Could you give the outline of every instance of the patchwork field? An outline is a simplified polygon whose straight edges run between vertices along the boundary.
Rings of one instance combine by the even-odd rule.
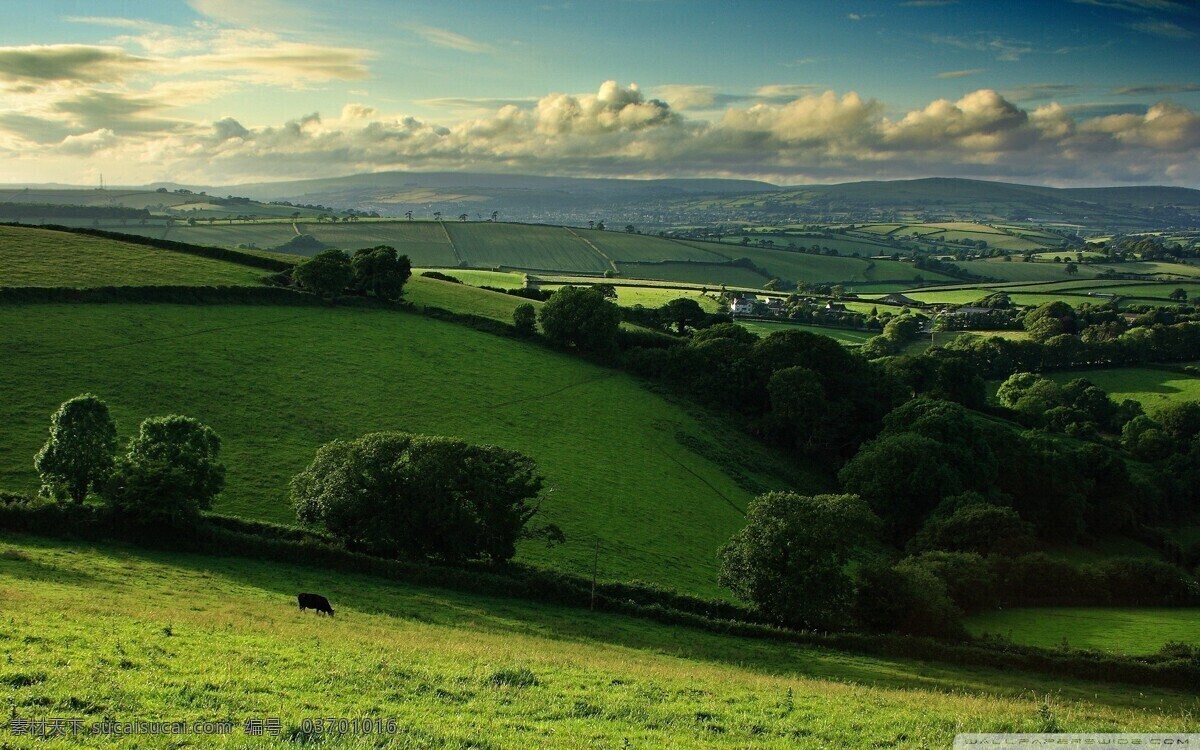
[[[1057,648],[1065,643],[1075,649],[1095,649],[1127,654],[1142,655],[1157,652],[1166,642],[1200,643],[1200,612],[1195,609],[1111,608],[1054,608],[1019,608],[982,613],[968,618],[966,624],[972,635],[992,634],[1007,637],[1017,643],[1048,648]]]
[[[410,314],[357,309],[108,304],[0,306],[0,346],[7,366],[0,369],[0,487],[32,491],[38,485],[31,458],[45,439],[49,416],[61,401],[87,391],[106,399],[125,438],[144,417],[182,412],[210,424],[222,438],[229,480],[216,508],[247,517],[290,521],[286,484],[323,443],[382,429],[451,435],[519,450],[535,458],[548,481],[544,518],[563,527],[569,542],[551,550],[531,542],[521,549],[521,558],[591,575],[598,537],[601,578],[649,580],[703,595],[717,595],[715,550],[741,525],[742,511],[755,490],[779,486],[822,489],[819,478],[793,475],[750,438],[704,419],[641,387],[633,378],[547,349]],[[464,294],[514,305],[521,299],[426,279],[411,289],[412,299],[450,307],[438,294]],[[739,486],[721,466],[727,465],[747,475],[755,487]],[[677,434],[705,446],[703,456],[684,446]]]
[[[264,270],[192,255],[106,239],[33,228],[0,226],[0,287],[51,286],[86,287],[117,285],[254,285],[269,273]]]
[[[0,634],[9,658],[0,671],[13,717],[180,721],[231,720],[232,734],[204,737],[204,746],[245,747],[244,720],[278,718],[283,741],[344,747],[563,748],[620,747],[804,748],[863,746],[906,748],[947,747],[955,733],[967,731],[1197,731],[1197,698],[1176,692],[1049,679],[996,670],[950,668],[715,635],[611,615],[424,589],[363,577],[255,561],[147,552],[119,546],[70,546],[6,534],[0,537],[0,599],[6,603]],[[306,720],[330,716],[395,720],[394,733],[316,738],[303,732]],[[297,590],[323,591],[338,612],[332,619],[296,611]],[[39,742],[38,747],[111,746],[112,737],[86,737]]]

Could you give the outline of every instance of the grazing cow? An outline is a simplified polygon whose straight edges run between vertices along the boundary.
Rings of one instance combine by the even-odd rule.
[[[317,594],[307,593],[300,593],[297,597],[301,613],[307,609],[312,609],[320,613],[325,613],[330,616],[334,616],[334,611],[326,597]]]

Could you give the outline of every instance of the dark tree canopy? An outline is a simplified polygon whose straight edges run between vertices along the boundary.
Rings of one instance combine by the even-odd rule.
[[[845,626],[844,617],[852,598],[852,584],[844,568],[852,550],[869,539],[877,524],[877,519],[858,497],[851,495],[803,496],[788,492],[770,492],[752,501],[747,511],[747,524],[720,551],[721,562],[720,583],[730,588],[736,596],[781,623],[809,627],[840,629]]]
[[[219,436],[209,427],[190,417],[174,415],[147,419],[140,425],[138,434],[130,441],[126,454],[119,459],[102,492],[105,501],[124,516],[141,523],[178,526],[194,521],[200,510],[211,509],[212,502],[224,487],[225,467],[218,459],[221,443]]]
[[[385,300],[395,300],[399,297],[412,272],[411,264],[407,255],[397,255],[397,251],[389,246],[381,245],[373,248],[357,250],[351,261],[354,289],[364,294],[370,294]]]
[[[311,258],[295,266],[292,277],[303,288],[324,297],[335,297],[342,293],[353,281],[354,275],[350,257],[344,252],[334,247],[320,252]]]
[[[585,288],[566,286],[556,291],[541,309],[539,316],[543,331],[550,340],[560,345],[573,347],[583,351],[598,353],[610,352],[615,346],[617,333],[621,319],[621,312],[617,306],[607,301],[601,293],[593,288]]]
[[[453,438],[390,432],[368,434],[352,441],[332,441],[319,449],[311,465],[291,481],[291,497],[299,519],[306,523],[322,523],[331,534],[356,548],[388,556],[433,557],[451,561],[481,558],[505,562],[513,557],[517,540],[536,509],[526,502],[537,497],[544,483],[532,459],[514,451],[488,445],[474,445]]]
[[[116,443],[116,427],[104,402],[92,394],[84,394],[64,402],[52,416],[49,439],[34,458],[35,467],[41,476],[44,495],[55,497],[65,494],[78,503],[84,502],[89,490],[105,477],[112,466]]]

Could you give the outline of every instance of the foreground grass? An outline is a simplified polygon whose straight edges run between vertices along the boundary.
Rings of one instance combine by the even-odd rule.
[[[1192,609],[1116,608],[1056,608],[1023,608],[993,611],[969,617],[966,624],[971,633],[977,635],[985,633],[1007,637],[1017,643],[1049,648],[1059,647],[1065,642],[1072,648],[1096,649],[1127,654],[1142,655],[1157,652],[1166,642],[1174,641],[1200,645],[1200,611]]]
[[[285,522],[295,520],[287,501],[288,480],[309,463],[320,444],[381,429],[454,436],[519,450],[535,458],[548,483],[542,519],[562,526],[569,542],[551,550],[532,542],[521,549],[521,558],[591,575],[599,541],[601,578],[647,580],[706,596],[723,595],[716,585],[716,550],[742,525],[742,511],[755,490],[790,485],[817,491],[825,486],[818,477],[797,477],[753,440],[648,391],[630,376],[537,346],[406,313],[365,309],[105,304],[0,306],[0,345],[6,364],[0,375],[0,488],[32,490],[38,487],[32,457],[45,440],[49,416],[66,398],[91,391],[108,401],[124,440],[147,416],[182,413],[209,423],[223,439],[222,457],[229,471],[218,511]],[[505,304],[520,303],[519,298],[426,279],[414,282],[413,293],[425,286],[448,294],[469,293]],[[733,480],[733,469],[743,473],[755,486]]]
[[[75,287],[80,288],[119,285],[257,285],[267,271],[203,257],[111,240],[37,228],[0,226],[0,286],[20,287],[35,286]]]
[[[714,635],[617,616],[416,588],[362,577],[242,560],[154,553],[118,546],[65,547],[40,539],[0,534],[1,679],[9,698],[8,712],[22,718],[72,717],[86,720],[234,720],[234,736],[183,739],[184,746],[244,746],[243,721],[276,716],[292,740],[305,717],[396,718],[397,736],[328,738],[326,745],[440,748],[945,747],[961,731],[1197,731],[1198,700],[1175,692],[1043,679],[1026,674],[941,667]],[[294,596],[301,589],[328,595],[338,613],[332,620],[297,611]],[[79,742],[50,741],[40,747],[77,747]],[[108,746],[112,739],[86,738],[82,744]]]

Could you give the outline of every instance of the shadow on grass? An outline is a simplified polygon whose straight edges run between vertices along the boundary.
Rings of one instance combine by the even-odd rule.
[[[1092,683],[1025,673],[866,656],[828,649],[711,633],[627,616],[505,598],[466,594],[438,588],[423,588],[375,577],[239,558],[162,552],[115,544],[87,544],[89,554],[123,565],[136,560],[202,574],[195,584],[235,590],[249,588],[272,594],[264,603],[270,614],[297,613],[296,594],[302,590],[328,596],[341,622],[368,614],[491,634],[514,634],[574,643],[620,647],[655,655],[740,668],[774,676],[815,679],[886,688],[980,693],[1013,697],[1054,693],[1062,698],[1125,707],[1156,706],[1165,710],[1198,710],[1200,699],[1172,690]],[[63,544],[49,539],[0,533],[0,541],[19,544],[29,550],[58,550]],[[87,585],[96,578],[53,566],[42,566],[60,582]],[[7,563],[0,559],[0,565],[25,565],[29,562]]]

